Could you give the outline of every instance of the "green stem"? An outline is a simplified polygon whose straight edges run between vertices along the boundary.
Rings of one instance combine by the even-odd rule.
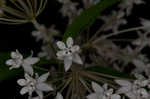
[[[119,34],[123,34],[124,33],[133,31],[140,30],[146,28],[143,26],[139,26],[141,27],[136,27],[123,30],[117,32],[111,33],[102,37],[99,38],[92,42],[94,43],[94,44],[100,41],[108,38],[109,37],[114,36]]]
[[[88,83],[86,81],[85,82],[81,76],[79,79],[81,83],[86,89],[89,93],[92,93],[92,90],[88,87]]]
[[[82,75],[86,77],[86,79],[87,77],[89,81],[90,80],[91,82],[91,80],[101,83],[105,84],[106,83],[110,86],[116,89],[116,86],[114,84],[116,83],[114,81],[108,80],[102,77],[94,75],[87,73],[83,73]]]
[[[86,73],[91,73],[91,74],[100,76],[109,78],[118,79],[123,79],[133,81],[133,79],[125,78],[123,78],[115,76],[102,73],[98,72],[89,72],[89,71]]]
[[[118,20],[116,20],[117,18],[115,17],[117,17],[119,13],[118,14],[113,16],[109,19],[108,20],[108,21],[99,28],[93,36],[88,42],[92,42],[93,40],[97,38],[98,34],[102,32],[102,30],[103,32],[105,28],[114,22]]]
[[[70,78],[66,81],[64,82],[66,82],[62,88],[61,88],[60,92],[61,92],[71,83],[72,79],[73,78]]]

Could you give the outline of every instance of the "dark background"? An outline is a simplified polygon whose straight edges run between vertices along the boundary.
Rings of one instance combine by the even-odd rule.
[[[34,29],[33,25],[29,23],[28,24],[18,25],[6,25],[0,24],[0,51],[3,52],[9,52],[14,51],[17,49],[22,53],[29,53],[31,50],[36,53],[40,51],[40,48],[41,42],[39,42],[37,43],[34,38],[34,37],[31,36],[31,33]],[[65,27],[67,23],[66,18],[62,18],[61,14],[58,11],[61,6],[62,5],[58,3],[54,0],[48,0],[48,4],[43,12],[38,18],[39,23],[44,24],[48,27],[52,25],[52,24],[56,24],[56,28],[60,30],[63,33],[65,31],[64,27]],[[21,88],[16,82],[19,77],[20,79],[20,75],[19,75],[14,79],[10,79],[12,80],[0,82],[0,99],[24,99],[23,96],[22,96],[18,94]],[[127,18],[129,23],[129,27],[139,26],[139,17],[150,19],[150,1],[148,0],[147,0],[147,4],[145,5],[136,6],[134,7],[132,15]],[[25,98],[27,99],[26,95]]]

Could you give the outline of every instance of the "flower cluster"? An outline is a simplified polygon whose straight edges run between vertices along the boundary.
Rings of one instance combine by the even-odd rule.
[[[16,52],[12,52],[11,54],[11,58],[13,58],[6,61],[6,63],[7,65],[12,66],[8,69],[12,70],[10,69],[22,67],[24,69],[25,75],[24,74],[25,79],[19,79],[17,82],[19,85],[23,87],[20,92],[21,95],[23,95],[27,93],[29,94],[29,99],[33,98],[32,95],[33,92],[35,91],[38,95],[37,99],[43,99],[43,91],[52,91],[53,89],[51,85],[50,84],[46,84],[45,82],[47,79],[49,75],[49,73],[44,74],[39,77],[39,76],[36,72],[35,76],[35,80],[32,76],[34,76],[34,71],[32,66],[38,62],[39,62],[40,59],[36,57],[32,57],[32,55],[24,59],[22,55],[22,53],[21,55],[17,49]]]
[[[92,87],[94,91],[94,93],[92,93],[86,97],[88,98],[86,99],[121,99],[121,96],[117,94],[114,93],[114,89],[110,88],[111,89],[108,89],[108,85],[106,84],[104,84],[101,88],[101,86],[94,82],[92,82]]]
[[[61,3],[62,5],[59,11],[63,17],[67,17],[69,25],[74,25],[71,21],[81,14],[81,20],[85,16],[85,20],[88,19],[95,20],[104,22],[104,24],[100,23],[101,28],[95,29],[100,25],[99,24],[95,26],[94,24],[92,28],[88,27],[90,22],[86,22],[88,29],[80,32],[82,32],[77,38],[73,39],[75,36],[71,37],[70,33],[66,41],[59,41],[58,39],[63,36],[60,31],[56,29],[55,25],[51,25],[48,29],[45,25],[39,24],[36,20],[36,16],[38,16],[44,8],[47,0],[43,1],[41,0],[39,5],[37,4],[37,0],[22,2],[18,0],[13,0],[15,1],[11,1],[17,9],[11,9],[14,13],[5,9],[4,13],[12,14],[11,18],[5,15],[1,17],[4,8],[0,6],[0,20],[11,23],[25,23],[29,21],[33,23],[33,24],[37,30],[32,31],[32,35],[37,42],[42,41],[41,49],[42,51],[38,53],[38,57],[33,57],[33,51],[30,56],[24,58],[24,57],[18,50],[11,52],[11,58],[6,61],[6,65],[9,65],[9,70],[22,68],[24,71],[24,78],[17,80],[18,85],[22,87],[19,94],[23,95],[28,94],[28,99],[45,99],[44,94],[51,92],[45,96],[53,95],[57,99],[64,99],[64,97],[67,99],[150,99],[150,60],[147,54],[142,50],[150,46],[150,20],[143,18],[139,18],[140,27],[136,27],[123,30],[119,30],[124,26],[128,25],[128,19],[132,12],[134,5],[146,4],[146,1],[142,0],[121,0],[115,8],[110,14],[100,13],[103,15],[97,17],[92,13],[96,13],[92,9],[101,8],[101,2],[107,6],[104,0],[84,0],[80,1],[66,0],[57,0],[56,4],[57,3]],[[118,39],[119,35],[127,32],[132,32],[137,35],[137,39]],[[37,66],[39,62],[53,65],[54,68],[48,67],[41,67]],[[121,41],[128,42],[128,44],[123,47],[119,45]],[[127,71],[131,74],[126,77],[122,76],[123,72]],[[36,71],[37,68],[46,73],[41,74],[41,72]],[[16,13],[17,11],[23,14],[20,15]],[[79,30],[83,27],[85,30],[85,26],[81,26]],[[86,9],[85,13],[80,13]],[[96,17],[97,19],[92,19],[92,17]],[[117,39],[112,36],[118,36]],[[135,77],[130,77],[130,75],[133,76],[133,73]],[[92,15],[88,15],[90,11]],[[25,13],[22,13],[22,10],[25,11]],[[75,28],[78,28],[75,23]],[[63,65],[64,69],[60,67]],[[34,19],[32,20],[26,20],[28,19]],[[96,29],[96,32],[92,30]],[[38,6],[40,7],[38,10]],[[36,95],[35,97],[34,92]]]
[[[150,97],[150,95],[147,89],[146,91],[146,87],[149,88],[150,88],[149,86],[150,80],[145,78],[141,75],[135,75],[138,77],[137,80],[136,80],[132,82],[125,80],[115,80],[117,84],[118,84],[122,87],[118,89],[117,92],[119,94],[124,94],[130,99],[149,99]]]

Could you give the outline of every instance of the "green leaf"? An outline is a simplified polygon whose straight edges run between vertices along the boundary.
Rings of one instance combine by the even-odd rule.
[[[110,67],[94,66],[93,67],[89,67],[85,69],[88,71],[90,71],[99,73],[108,75],[113,76],[118,78],[127,79],[134,79],[135,77],[131,75],[127,74],[129,73],[124,73],[114,69]],[[108,78],[109,78],[109,77],[108,76]]]
[[[0,6],[2,6],[6,5],[6,0],[0,0]]]
[[[114,4],[118,2],[119,1],[121,0],[103,0],[98,3],[99,4],[94,5],[91,7],[82,12],[79,16],[75,18],[75,19],[72,23],[67,29],[64,35],[63,39],[65,42],[68,37],[73,37],[73,38],[77,37],[80,33],[81,32],[86,28],[90,27],[95,21],[97,17],[98,16],[99,16],[102,11]]]

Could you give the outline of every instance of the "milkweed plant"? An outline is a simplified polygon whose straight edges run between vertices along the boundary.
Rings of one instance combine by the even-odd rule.
[[[147,1],[143,0],[82,0],[78,1],[64,0],[56,0],[56,2],[61,4],[61,8],[59,10],[63,17],[67,18],[68,22],[64,33],[55,28],[55,23],[49,27],[47,27],[43,24],[38,23],[37,18],[47,7],[47,3],[51,0],[0,0],[0,23],[3,24],[19,25],[29,23],[33,24],[36,30],[32,30],[31,34],[37,42],[42,41],[41,50],[35,57],[32,50],[31,54],[26,57],[17,49],[11,52],[8,59],[4,61],[5,65],[3,66],[4,70],[0,71],[0,74],[3,79],[10,73],[12,77],[18,73],[23,73],[22,77],[15,82],[20,86],[20,95],[27,95],[29,99],[48,99],[52,98],[57,99],[150,99],[150,59],[147,53],[144,52],[143,49],[150,47],[150,40],[149,36],[150,30],[150,20],[139,17],[135,17],[139,21],[138,26],[132,27],[128,26],[129,22],[128,17],[132,16],[133,9],[137,6],[142,5],[146,5]],[[127,39],[132,34],[137,35],[137,37],[133,39]],[[128,37],[121,38],[125,33]],[[122,48],[121,44],[123,43],[127,43]]]

